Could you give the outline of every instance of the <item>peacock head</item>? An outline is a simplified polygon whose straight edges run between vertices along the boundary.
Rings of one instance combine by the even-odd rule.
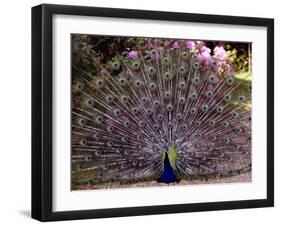
[[[165,152],[167,152],[168,154],[169,149],[169,145],[167,143],[165,146]]]

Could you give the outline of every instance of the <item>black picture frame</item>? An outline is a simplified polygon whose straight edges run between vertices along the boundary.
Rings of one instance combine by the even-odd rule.
[[[274,206],[274,19],[230,16],[209,15],[182,13],[171,12],[149,11],[125,9],[103,8],[77,6],[55,5],[43,4],[32,8],[32,218],[43,221],[71,220],[75,219],[98,218],[130,216],[140,215],[161,214],[202,211],[221,210],[250,208],[265,207],[270,207]],[[103,209],[85,210],[79,210],[56,212],[52,210],[52,124],[52,80],[52,19],[54,14],[71,15],[94,16],[100,17],[144,19],[151,20],[174,21],[205,23],[232,25],[244,25],[251,26],[266,27],[267,31],[267,143],[267,198],[254,200],[217,202],[186,204],[173,204],[169,205]]]

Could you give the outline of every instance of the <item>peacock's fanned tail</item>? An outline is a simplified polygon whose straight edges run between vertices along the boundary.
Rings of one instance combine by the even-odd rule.
[[[228,64],[213,56],[207,59],[200,59],[200,47],[191,49],[184,40],[177,40],[177,47],[163,43],[150,46],[144,45],[132,50],[125,51],[121,54],[116,53],[115,57],[109,62],[103,63],[97,56],[90,59],[91,63],[96,70],[82,70],[73,78],[72,93],[72,175],[74,183],[82,183],[99,184],[111,182],[124,183],[158,180],[163,172],[164,166],[164,155],[166,151],[177,179],[187,180],[197,178],[205,178],[229,176],[251,170],[251,84],[237,78],[234,71],[226,74]]]

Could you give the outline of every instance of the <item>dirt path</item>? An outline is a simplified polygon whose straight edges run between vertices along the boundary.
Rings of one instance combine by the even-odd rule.
[[[157,181],[141,182],[130,184],[125,184],[113,183],[94,185],[90,184],[84,185],[77,185],[72,189],[75,190],[84,190],[101,189],[122,188],[129,188],[142,187],[163,186],[168,186],[185,185],[206,184],[228,183],[251,182],[251,174],[252,173],[248,172],[246,173],[226,178],[221,178],[206,180],[182,180],[178,183],[169,184],[169,185],[162,183],[158,183]]]

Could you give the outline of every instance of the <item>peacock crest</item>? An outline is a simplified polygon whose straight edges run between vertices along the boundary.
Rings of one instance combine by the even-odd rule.
[[[139,186],[152,186],[164,183],[202,183],[223,182],[231,178],[238,178],[237,181],[249,181],[251,169],[251,45],[247,43],[238,43],[207,41],[156,39],[83,35],[72,34],[72,189],[88,189]],[[240,176],[248,174],[246,180]]]

